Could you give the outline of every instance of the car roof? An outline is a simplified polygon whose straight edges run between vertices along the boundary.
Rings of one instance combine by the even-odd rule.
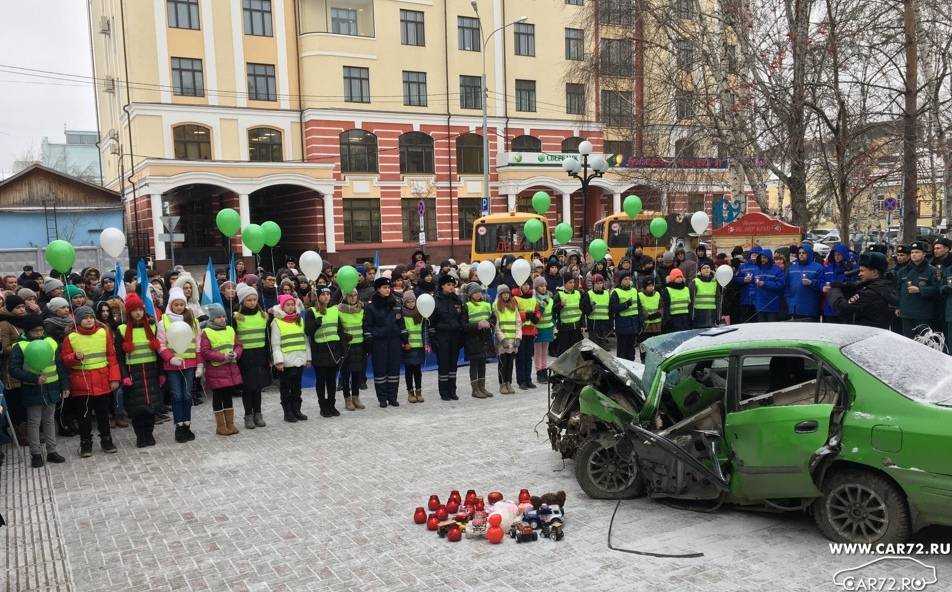
[[[751,323],[705,330],[688,331],[670,335],[670,337],[683,336],[680,344],[669,353],[676,354],[712,347],[739,345],[754,342],[789,342],[789,346],[801,343],[814,343],[838,347],[843,347],[879,334],[886,330],[871,327],[826,323],[813,323],[782,322],[778,323]]]

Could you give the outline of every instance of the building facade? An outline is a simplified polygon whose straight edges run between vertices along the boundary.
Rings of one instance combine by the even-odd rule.
[[[44,166],[92,183],[101,184],[100,155],[97,144],[99,136],[97,131],[82,131],[65,129],[65,143],[53,143],[46,137],[42,138],[40,161]]]
[[[434,257],[467,257],[472,221],[484,211],[528,210],[532,193],[543,189],[553,194],[552,222],[567,220],[579,229],[588,207],[588,222],[619,209],[626,194],[641,194],[647,208],[677,211],[706,208],[727,190],[719,168],[710,176],[705,159],[646,160],[639,143],[605,135],[600,90],[571,80],[572,66],[600,47],[597,30],[578,28],[593,3],[582,0],[476,0],[150,0],[146,1],[102,0],[89,2],[105,186],[121,192],[126,202],[126,228],[133,256],[148,254],[164,262],[170,253],[160,217],[180,214],[185,241],[174,245],[176,258],[188,263],[224,257],[228,247],[215,229],[214,216],[221,207],[237,208],[244,224],[274,219],[283,229],[282,248],[291,254],[313,248],[339,264],[379,255],[381,262],[403,261],[423,237]],[[583,199],[578,182],[562,173],[559,161],[583,139],[591,140],[597,153],[617,153],[620,165],[598,180]],[[482,102],[488,111],[490,195],[483,200]],[[626,90],[636,106],[641,82],[632,68]],[[672,166],[686,171],[680,182],[670,182]],[[250,255],[235,238],[229,247]],[[637,65],[637,48],[626,60]]]

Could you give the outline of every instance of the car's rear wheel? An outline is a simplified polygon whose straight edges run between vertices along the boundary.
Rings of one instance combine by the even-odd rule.
[[[597,499],[626,499],[643,495],[644,486],[639,473],[635,458],[631,456],[626,457],[618,452],[613,438],[605,434],[594,434],[582,443],[575,456],[577,482],[589,497]]]
[[[894,543],[906,541],[911,531],[908,507],[902,491],[886,477],[872,472],[855,469],[846,469],[835,472],[826,479],[823,485],[823,496],[815,502],[814,517],[821,531],[831,540],[852,543]]]

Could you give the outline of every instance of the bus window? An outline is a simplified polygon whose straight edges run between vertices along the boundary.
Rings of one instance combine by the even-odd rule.
[[[594,236],[600,238],[604,236],[604,223],[600,222],[599,222],[595,224],[594,229]]]
[[[522,233],[522,224],[504,223],[483,223],[476,226],[475,237],[475,252],[483,254],[495,254],[502,253],[543,251],[547,250],[546,243],[546,232],[541,239],[533,243],[526,240]]]
[[[634,243],[648,244],[651,239],[649,228],[650,221],[646,220],[614,220],[609,223],[608,231],[606,241],[610,248],[625,248]]]

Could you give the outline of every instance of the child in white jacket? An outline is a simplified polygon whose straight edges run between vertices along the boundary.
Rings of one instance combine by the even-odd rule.
[[[311,366],[311,356],[304,330],[304,323],[298,312],[294,296],[290,295],[281,295],[271,327],[272,362],[279,375],[281,404],[284,411],[284,420],[291,423],[308,420],[308,416],[301,412],[302,399],[301,392],[301,381],[304,368]]]

